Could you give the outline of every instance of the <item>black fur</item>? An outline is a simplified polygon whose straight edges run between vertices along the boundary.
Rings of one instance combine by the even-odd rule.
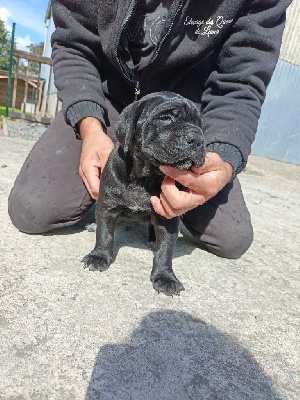
[[[161,92],[148,95],[126,107],[120,115],[115,127],[120,145],[116,145],[102,173],[99,197],[96,206],[96,221],[97,225],[95,249],[83,259],[84,266],[90,270],[104,271],[109,267],[113,259],[113,245],[115,226],[119,216],[123,216],[148,221],[154,226],[156,241],[154,248],[154,256],[153,267],[150,278],[156,291],[171,295],[178,295],[184,288],[180,281],[176,278],[172,269],[172,259],[174,246],[178,235],[179,217],[169,220],[155,213],[150,202],[150,195],[160,195],[162,181],[164,177],[158,167],[162,165],[173,166],[180,169],[189,169],[192,165],[199,167],[203,164],[205,155],[205,148],[200,115],[196,106],[190,101],[174,93],[168,92]]]

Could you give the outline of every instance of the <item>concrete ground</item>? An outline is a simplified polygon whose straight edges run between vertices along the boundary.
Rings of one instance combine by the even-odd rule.
[[[299,277],[300,167],[255,157],[250,158],[249,166],[240,176],[246,199],[253,220],[255,239],[249,251],[239,260],[221,259],[197,248],[185,238],[179,237],[174,258],[174,271],[186,288],[180,297],[169,298],[154,291],[149,280],[153,254],[146,248],[147,228],[127,221],[118,226],[116,245],[117,259],[108,271],[100,274],[84,270],[80,261],[94,246],[94,234],[84,230],[85,221],[74,227],[38,236],[23,234],[13,227],[7,213],[7,198],[16,176],[33,142],[0,136],[0,195],[1,209],[0,264],[1,283],[0,296],[0,400],[97,400],[203,400],[261,400],[296,400],[300,399],[299,342]]]

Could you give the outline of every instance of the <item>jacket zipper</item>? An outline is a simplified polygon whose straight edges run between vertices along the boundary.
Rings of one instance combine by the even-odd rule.
[[[115,48],[115,52],[118,63],[124,75],[130,82],[134,84],[134,101],[137,101],[141,93],[141,83],[146,74],[147,71],[156,59],[165,40],[169,34],[172,29],[176,17],[178,13],[182,6],[183,0],[177,0],[177,7],[172,17],[172,19],[167,29],[159,43],[151,59],[149,64],[145,68],[141,75],[141,78],[138,80],[134,80],[130,78],[124,69],[120,60],[118,57],[118,47],[120,42],[121,36],[125,27],[130,19],[132,15],[137,2],[137,0],[134,0],[131,4],[131,9],[124,21],[120,30],[117,38],[117,42]]]
[[[135,1],[132,1],[130,7],[131,7],[129,12],[127,16],[123,22],[122,26],[117,37],[117,41],[115,47],[115,52],[117,60],[118,63],[124,75],[130,82],[134,84],[135,88],[135,97],[134,101],[136,101],[137,100],[139,95],[140,95],[139,82],[134,80],[130,78],[124,69],[120,60],[118,56],[118,47],[120,42],[121,36],[125,27],[129,21],[132,15],[137,2],[137,0],[133,0]]]
[[[139,96],[141,92],[140,87],[140,83],[138,80],[135,84],[135,96],[134,101],[137,101]]]

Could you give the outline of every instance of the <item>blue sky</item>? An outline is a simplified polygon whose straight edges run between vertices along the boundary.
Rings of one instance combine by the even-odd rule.
[[[17,42],[17,48],[21,50],[28,50],[25,46],[31,43],[37,44],[44,41],[46,30],[44,23],[45,18],[48,5],[48,0],[1,0],[0,11],[0,18],[5,21],[6,28],[11,31],[12,23],[16,22],[16,30],[15,35]]]

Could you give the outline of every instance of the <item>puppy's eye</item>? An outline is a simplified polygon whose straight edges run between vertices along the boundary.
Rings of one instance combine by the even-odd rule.
[[[168,124],[172,123],[175,119],[174,115],[170,114],[162,114],[157,117],[158,120],[164,122],[162,123]]]

